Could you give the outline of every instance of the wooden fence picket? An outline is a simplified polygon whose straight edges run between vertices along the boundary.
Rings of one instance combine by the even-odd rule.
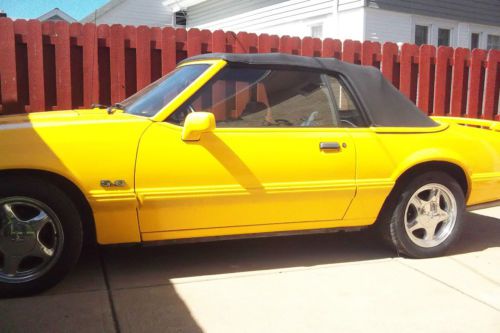
[[[178,62],[190,56],[213,52],[244,53],[258,53],[279,52],[307,56],[336,58],[350,63],[377,67],[388,80],[424,112],[430,115],[447,115],[500,120],[499,107],[500,81],[500,51],[443,47],[438,48],[428,45],[418,46],[406,43],[401,45],[389,42],[382,45],[378,42],[326,39],[307,37],[303,38],[241,32],[176,29],[171,27],[157,28],[114,25],[74,24],[18,20],[14,21],[8,18],[0,18],[0,114],[57,110],[77,108],[87,108],[93,103],[109,104],[119,102],[163,75],[173,70]],[[237,97],[236,116],[242,112],[250,97],[240,93]],[[216,84],[213,88],[211,99],[218,99],[228,89],[236,88]],[[265,102],[267,98],[258,86],[255,92],[258,101]],[[216,112],[222,112],[222,105],[219,111],[215,110],[216,117],[226,117]]]

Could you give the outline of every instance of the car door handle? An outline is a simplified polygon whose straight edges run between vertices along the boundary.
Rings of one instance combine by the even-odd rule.
[[[320,142],[320,150],[340,150],[340,144],[337,142]]]

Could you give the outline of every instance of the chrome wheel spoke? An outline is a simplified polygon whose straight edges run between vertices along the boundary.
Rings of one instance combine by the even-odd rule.
[[[45,212],[41,211],[40,211],[38,215],[26,221],[36,232],[40,232],[47,223],[51,223],[52,222],[50,218]]]
[[[20,221],[20,220],[14,212],[12,208],[12,204],[5,203],[4,205],[3,203],[2,209],[9,222]]]
[[[419,196],[415,196],[410,200],[410,204],[412,204],[417,210],[417,212],[420,212],[422,209],[424,205],[425,201],[418,197]]]
[[[5,256],[4,259],[4,265],[2,270],[5,274],[10,275],[15,275],[17,272],[20,264],[23,258],[24,257],[14,256]]]
[[[443,210],[440,208],[438,208],[437,214],[436,216],[438,223],[441,222],[445,221],[449,219],[450,215],[447,211]]]
[[[424,227],[419,221],[417,217],[416,219],[409,223],[408,225],[408,229],[410,232],[414,232],[416,230],[424,228]]]
[[[434,224],[429,224],[423,229],[425,229],[425,233],[424,240],[429,241],[430,241],[434,239],[436,229],[436,225]]]
[[[440,189],[436,187],[431,190],[431,196],[429,202],[439,203],[441,195],[441,191]]]
[[[46,246],[40,242],[38,240],[38,243],[34,248],[30,254],[31,255],[35,257],[42,258],[40,259],[47,260],[54,256],[54,249],[51,249]]]

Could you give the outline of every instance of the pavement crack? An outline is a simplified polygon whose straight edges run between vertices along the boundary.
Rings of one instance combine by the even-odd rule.
[[[500,286],[500,284],[495,280],[481,273],[472,267],[461,261],[455,258],[451,257],[450,258],[450,259],[468,270],[476,275],[493,284],[497,286]]]
[[[102,270],[105,283],[112,316],[114,328],[115,328],[115,332],[120,333],[121,331],[120,326],[115,307],[111,289],[110,287],[109,278],[106,265],[102,251],[101,247],[98,251],[99,258]]]
[[[459,293],[472,299],[500,313],[500,309],[480,299],[457,288],[452,285],[433,276],[419,269],[405,263],[401,260],[394,260],[397,262],[402,265],[415,271],[447,287],[458,292]]]

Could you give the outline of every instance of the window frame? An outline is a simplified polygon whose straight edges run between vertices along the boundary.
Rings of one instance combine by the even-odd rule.
[[[310,30],[310,36],[313,38],[318,38],[322,39],[323,37],[324,30],[324,26],[323,22],[318,22],[320,23],[313,24],[309,26]],[[321,36],[315,36],[315,32],[316,32],[316,34],[319,32],[319,35]],[[316,30],[314,29],[319,29],[319,31],[318,31],[314,31]]]
[[[490,37],[498,38],[500,41],[500,34],[498,34],[488,33],[486,37],[486,50],[500,50],[500,43],[498,48],[490,48],[489,41]]]
[[[430,42],[431,38],[431,30],[432,26],[429,24],[421,24],[417,22],[415,24],[414,22],[413,33],[413,43],[420,46],[421,45],[426,45],[433,44]],[[426,37],[426,41],[425,43],[417,44],[416,38],[417,28],[417,27],[421,26],[419,27],[425,27],[427,30]]]
[[[372,122],[368,115],[364,106],[361,102],[348,80],[346,76],[336,72],[332,72],[326,73],[324,71],[322,75],[328,83],[329,93],[333,101],[335,101],[335,95],[334,93],[328,77],[333,77],[337,79],[342,87],[345,89],[347,94],[351,101],[359,112],[364,123],[363,126],[351,127],[344,127],[340,126],[336,128],[340,128],[352,129],[359,128],[367,128],[371,127]],[[335,111],[337,114],[337,119],[341,120],[340,119],[340,115],[338,107]]]
[[[470,31],[470,34],[469,47],[471,51],[475,49],[480,49],[481,47],[481,41],[482,33],[477,31]],[[473,35],[477,35],[477,47],[475,48],[472,47],[472,37]]]
[[[219,59],[209,59],[211,60],[194,61],[178,65],[178,67],[188,66],[198,64],[209,64],[209,68],[202,74],[183,91],[179,94],[169,103],[162,109],[149,119],[156,122],[165,122],[174,113],[175,113],[180,106],[206,84],[223,68],[227,65],[226,61]]]
[[[308,68],[298,67],[283,65],[250,65],[234,63],[228,63],[216,73],[208,80],[195,92],[167,116],[163,121],[163,123],[182,128],[184,126],[176,123],[168,122],[169,118],[177,112],[181,108],[188,104],[192,103],[193,99],[200,90],[207,85],[213,83],[217,78],[217,74],[221,71],[229,67],[236,68],[244,68],[291,71],[302,71],[319,74],[321,81],[325,85],[327,92],[327,96],[329,107],[334,115],[334,119],[338,120],[338,126],[326,126],[308,127],[304,126],[282,127],[267,127],[263,126],[259,127],[216,127],[216,131],[221,130],[225,131],[242,130],[257,130],[274,131],[278,130],[293,131],[315,130],[319,131],[330,130],[361,129],[365,129],[371,127],[372,122],[367,113],[361,101],[353,90],[351,85],[346,77],[340,73],[333,71],[327,71]],[[335,77],[346,91],[353,104],[359,112],[364,123],[363,126],[353,127],[344,127],[340,126],[340,116],[338,108],[329,78],[330,77]]]
[[[453,30],[452,28],[444,27],[438,27],[437,30],[437,35],[436,46],[438,47],[440,46],[453,47],[452,38],[453,40]],[[442,45],[439,44],[440,32],[443,31],[447,31],[448,33],[448,41],[447,45],[442,44]]]

